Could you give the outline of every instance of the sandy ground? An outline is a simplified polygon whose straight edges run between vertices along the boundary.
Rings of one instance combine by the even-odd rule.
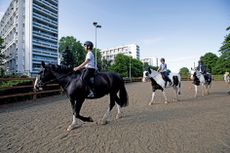
[[[163,96],[161,92],[156,92],[156,99],[157,103],[151,106],[147,105],[151,97],[151,88],[150,83],[131,83],[126,85],[129,96],[129,106],[123,109],[124,117],[118,120],[114,119],[117,111],[116,108],[112,111],[109,124],[105,125],[96,124],[96,122],[83,124],[80,128],[67,132],[66,129],[72,121],[72,113],[70,104],[65,96],[57,96],[40,99],[36,101],[29,101],[5,105],[0,105],[0,153],[9,153],[23,152],[52,153],[99,153],[97,152],[106,153],[230,153],[230,95],[227,93],[230,89],[230,85],[221,82],[214,82],[212,87],[208,96],[202,97],[200,91],[197,99],[193,99],[194,90],[190,89],[192,82],[182,82],[182,95],[178,98],[182,101],[178,102],[173,102],[173,89],[167,89],[166,92],[168,96],[169,104],[164,104]],[[90,116],[96,121],[100,121],[108,106],[108,95],[100,99],[85,101],[81,113],[85,116]]]

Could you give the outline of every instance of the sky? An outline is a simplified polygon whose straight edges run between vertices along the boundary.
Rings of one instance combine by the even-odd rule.
[[[66,36],[73,36],[82,43],[87,40],[95,41],[95,28],[92,23],[97,22],[103,27],[97,30],[97,47],[102,50],[105,49],[134,43],[140,46],[140,59],[149,57],[156,58],[165,58],[167,64],[169,69],[174,72],[179,72],[180,68],[185,67],[190,68],[197,64],[197,62],[201,56],[208,52],[212,52],[218,56],[220,55],[218,51],[222,44],[227,33],[226,29],[230,24],[230,0],[154,0],[83,0],[59,0],[59,38]],[[0,0],[0,19],[8,6],[11,0]]]

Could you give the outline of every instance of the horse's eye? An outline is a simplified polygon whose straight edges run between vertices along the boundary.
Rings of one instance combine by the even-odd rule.
[[[144,74],[147,76],[150,74],[147,72]]]

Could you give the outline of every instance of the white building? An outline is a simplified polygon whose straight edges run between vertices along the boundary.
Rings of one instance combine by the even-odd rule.
[[[3,52],[6,56],[5,63],[5,69],[10,73],[16,73],[25,74],[31,76],[35,75],[38,71],[40,67],[41,61],[45,61],[47,63],[58,63],[58,0],[12,0],[9,6],[1,20],[0,25],[0,36],[4,39],[4,43],[5,47]]]
[[[104,59],[108,61],[112,61],[113,62],[115,58],[116,55],[120,53],[121,53],[128,56],[133,56],[131,57],[139,60],[140,60],[140,47],[138,45],[134,44],[129,44],[131,45],[120,46],[112,48],[106,49],[105,49],[101,51],[102,59]]]
[[[148,63],[148,65],[154,66],[158,66],[158,58],[144,58],[140,60],[144,63]]]

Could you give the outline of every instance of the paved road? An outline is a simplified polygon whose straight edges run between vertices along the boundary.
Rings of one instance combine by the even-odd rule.
[[[194,91],[191,88],[191,82],[182,82],[182,94],[180,97],[181,102],[172,102],[173,90],[169,88],[166,92],[170,103],[165,105],[162,93],[158,92],[156,94],[157,103],[151,106],[148,105],[151,95],[151,88],[150,83],[131,83],[126,85],[128,91],[130,103],[128,107],[124,108],[124,117],[118,120],[115,119],[116,109],[113,110],[111,116],[109,124],[105,125],[96,124],[96,122],[92,123],[84,123],[81,127],[70,132],[66,131],[67,126],[71,123],[72,115],[70,104],[65,96],[57,96],[40,99],[34,102],[30,101],[0,106],[0,152],[4,153],[27,152],[25,153],[38,152],[43,153],[48,152],[59,153],[90,153],[92,152],[97,153],[101,152],[112,153],[187,153],[230,153],[230,95],[226,92],[230,90],[230,86],[222,82],[214,82],[209,95],[203,98],[200,92],[197,99],[193,98]],[[108,96],[97,100],[87,100],[84,104],[81,113],[86,116],[90,115],[96,121],[100,121],[108,105]]]

